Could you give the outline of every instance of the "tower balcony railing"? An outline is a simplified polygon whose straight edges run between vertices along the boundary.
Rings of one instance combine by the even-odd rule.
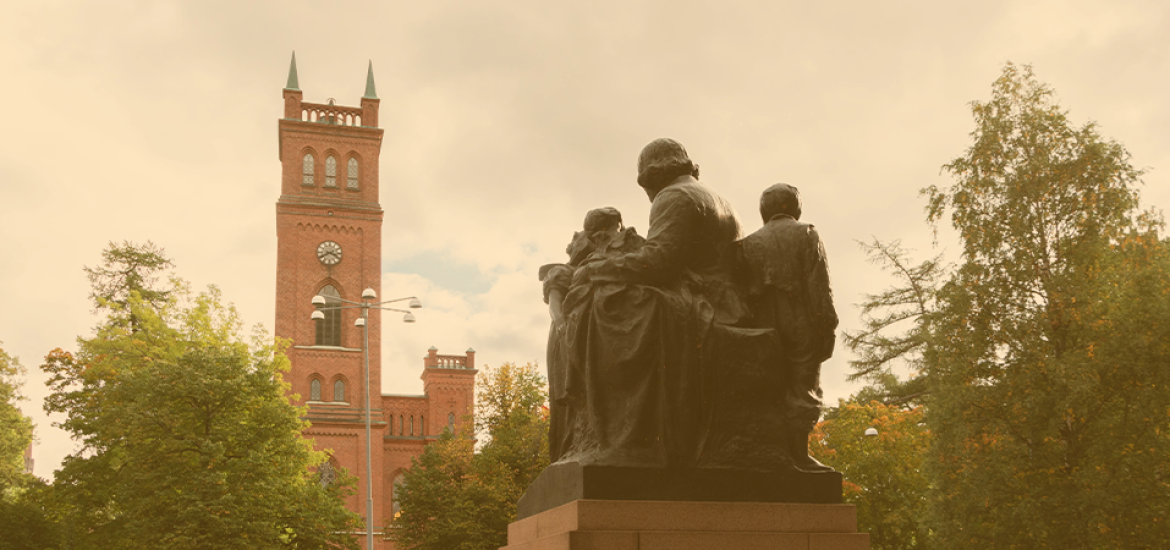
[[[358,107],[350,107],[327,104],[321,104],[301,102],[301,121],[348,126],[361,126],[362,109]]]
[[[467,356],[447,355],[435,355],[435,361],[434,368],[467,368]]]

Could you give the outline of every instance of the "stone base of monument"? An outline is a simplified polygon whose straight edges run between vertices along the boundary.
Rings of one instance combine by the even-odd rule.
[[[768,472],[726,469],[690,468],[649,468],[583,465],[571,462],[554,464],[545,469],[529,487],[518,503],[517,518],[523,519],[579,499],[603,500],[754,502],[833,504],[842,503],[842,476],[839,472],[807,473],[791,470]]]
[[[512,523],[508,530],[508,545],[501,550],[844,550],[870,550],[869,535],[856,532],[856,509],[852,505],[834,504],[605,500],[577,500]]]

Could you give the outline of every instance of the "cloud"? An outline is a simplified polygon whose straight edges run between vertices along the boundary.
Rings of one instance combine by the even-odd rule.
[[[364,90],[366,63],[372,59],[381,100],[383,237],[384,295],[418,294],[426,305],[415,324],[384,323],[384,390],[418,393],[421,358],[431,344],[453,354],[474,346],[480,363],[542,361],[548,321],[535,273],[540,264],[563,259],[565,245],[589,208],[608,205],[622,210],[626,223],[645,232],[650,204],[633,182],[636,153],[649,140],[667,135],[682,140],[702,167],[703,179],[736,207],[748,232],[761,224],[755,212],[759,191],[779,180],[801,187],[807,219],[816,224],[827,246],[843,329],[859,325],[852,304],[887,285],[888,278],[866,262],[853,240],[901,238],[925,257],[933,250],[917,189],[947,182],[938,167],[966,150],[972,125],[967,101],[986,98],[1003,62],[1033,63],[1040,79],[1053,85],[1075,121],[1098,120],[1105,134],[1127,145],[1137,166],[1152,166],[1142,198],[1150,206],[1170,205],[1170,134],[1170,6],[1145,2],[985,2],[967,5],[923,1],[892,4],[780,2],[595,2],[579,5],[538,2],[322,2],[28,2],[5,6],[0,51],[6,131],[0,138],[0,235],[7,253],[0,267],[0,294],[10,314],[0,318],[0,340],[30,368],[25,408],[38,423],[37,473],[47,477],[73,445],[38,409],[46,388],[35,367],[53,346],[69,347],[93,325],[82,266],[95,264],[108,240],[152,240],[166,249],[196,289],[215,282],[248,321],[272,325],[275,291],[275,203],[279,190],[276,126],[290,52],[296,49],[304,99],[355,105]],[[830,403],[857,387],[845,383],[848,355],[840,348],[822,376]]]

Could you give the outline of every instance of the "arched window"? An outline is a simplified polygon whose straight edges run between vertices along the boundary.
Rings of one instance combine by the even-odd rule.
[[[309,401],[322,401],[322,386],[320,380],[315,378],[311,380],[310,387],[310,394]]]
[[[394,427],[393,415],[391,414],[392,415],[388,415],[387,424],[388,422],[388,432],[392,437],[393,433],[393,425]]]
[[[347,188],[355,190],[359,188],[358,180],[359,168],[357,158],[350,158],[347,163]]]
[[[325,187],[336,187],[337,165],[336,159],[331,155],[326,158],[325,181]]]
[[[452,432],[454,432],[454,428],[455,416],[453,412],[448,414],[448,429]]]
[[[316,345],[323,346],[341,346],[341,309],[323,309],[324,319],[316,321]],[[325,298],[327,308],[341,305],[339,292],[331,285],[325,285],[318,294]]]
[[[333,397],[333,401],[338,402],[345,402],[345,384],[343,380],[339,379],[334,382]]]
[[[404,417],[400,414],[399,421],[399,436],[404,435]]]
[[[412,436],[415,435],[415,427],[414,418],[413,414],[410,418],[410,430],[409,434]]]
[[[303,158],[302,169],[303,178],[302,180],[302,184],[308,186],[314,185],[314,166],[315,162],[312,153],[306,153]]]
[[[404,474],[400,473],[394,478],[392,493],[392,516],[395,520],[401,515],[401,509],[399,495],[401,490],[405,489],[406,485]]]
[[[327,487],[336,481],[337,475],[335,467],[331,461],[327,461],[318,466],[318,470],[319,482],[322,487]]]
[[[419,424],[419,434],[420,436],[424,436],[426,435],[425,430],[425,417],[424,415],[420,415]]]

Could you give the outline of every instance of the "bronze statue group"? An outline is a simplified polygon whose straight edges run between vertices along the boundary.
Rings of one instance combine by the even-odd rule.
[[[808,455],[807,439],[820,414],[822,394],[819,382],[820,364],[832,355],[837,318],[833,307],[824,248],[812,224],[801,222],[801,203],[796,187],[779,183],[764,190],[759,203],[764,226],[744,239],[732,207],[699,180],[699,169],[679,142],[659,138],[646,146],[639,157],[637,181],[652,203],[646,237],[625,226],[614,208],[592,209],[568,246],[568,262],[543,266],[539,273],[552,318],[547,357],[551,402],[550,451],[552,463],[660,468],[708,468],[771,472],[789,470],[810,473],[833,471]]]

